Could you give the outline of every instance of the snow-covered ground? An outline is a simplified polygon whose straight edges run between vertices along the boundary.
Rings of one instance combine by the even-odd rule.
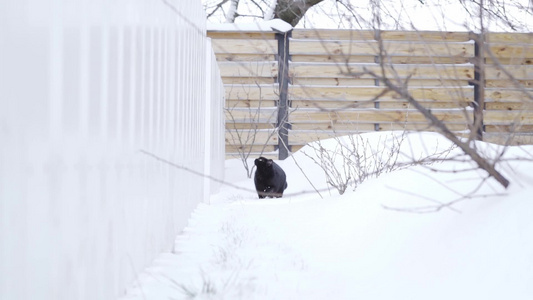
[[[476,191],[484,172],[463,170],[472,164],[458,161],[463,158],[457,148],[446,154],[450,161],[397,169],[366,180],[355,189],[350,186],[342,196],[334,188],[328,191],[323,171],[304,152],[312,157],[316,152],[307,146],[287,160],[278,162],[288,175],[288,188],[283,198],[259,200],[253,190],[253,180],[248,178],[239,160],[226,160],[226,181],[235,186],[225,185],[219,194],[212,197],[211,204],[202,204],[194,212],[185,231],[176,238],[174,252],[162,254],[138,277],[138,281],[128,289],[125,299],[431,299],[533,299],[533,146],[508,148],[498,168],[512,183],[506,191],[491,178]],[[427,133],[402,136],[400,162],[414,157],[421,158],[448,148],[450,143],[436,134]],[[392,139],[392,133],[373,133],[362,136],[374,150],[385,148],[384,141]],[[499,146],[476,142],[476,148],[488,155],[496,155]],[[321,144],[325,149],[335,149],[338,141],[329,140]],[[419,213],[440,207],[437,212]],[[517,157],[530,159],[512,160]]]

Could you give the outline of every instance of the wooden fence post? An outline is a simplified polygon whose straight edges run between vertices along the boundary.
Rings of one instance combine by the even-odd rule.
[[[276,38],[278,42],[278,54],[277,56],[279,68],[278,72],[279,94],[279,100],[277,104],[278,108],[278,117],[277,121],[278,135],[278,159],[283,160],[288,157],[290,151],[289,140],[289,129],[291,129],[291,125],[288,121],[290,103],[288,99],[289,73],[289,38],[291,37],[292,31],[281,33],[276,33]]]

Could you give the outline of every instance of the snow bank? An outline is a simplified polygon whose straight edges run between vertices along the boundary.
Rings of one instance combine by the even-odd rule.
[[[204,299],[377,299],[527,299],[533,294],[533,241],[530,237],[533,231],[532,210],[533,177],[531,173],[533,147],[509,147],[504,156],[505,162],[497,165],[513,183],[507,191],[490,181],[478,188],[483,172],[472,170],[453,173],[472,165],[467,161],[462,161],[460,151],[452,150],[448,157],[454,159],[437,164],[413,166],[396,170],[368,180],[341,196],[334,189],[329,193],[322,170],[308,157],[300,152],[280,163],[287,173],[289,186],[285,198],[258,200],[253,189],[253,180],[246,178],[238,160],[226,160],[226,173],[231,182],[249,190],[239,190],[226,186],[221,193],[212,198],[213,205],[202,205],[196,209],[185,232],[176,238],[175,252],[162,255],[149,269],[142,273],[136,286],[129,290],[126,299],[153,299],[194,297]],[[446,149],[450,144],[436,133],[417,133],[406,136],[401,151],[413,156],[434,153],[434,149]],[[449,206],[445,206],[437,213],[421,214],[394,211],[448,202],[463,198]],[[401,134],[373,133],[362,136],[375,146]],[[480,142],[475,147],[489,155],[496,155],[502,147]],[[321,191],[323,198],[314,193],[299,193],[310,188],[306,176]],[[328,139],[321,144],[328,149],[335,149],[337,141]]]

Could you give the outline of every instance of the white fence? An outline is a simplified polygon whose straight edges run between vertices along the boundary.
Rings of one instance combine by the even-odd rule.
[[[192,209],[218,188],[204,178],[176,169],[140,152],[144,150],[201,173],[222,178],[224,154],[223,89],[209,41],[205,36],[205,17],[199,0],[140,0],[118,1],[96,0],[4,0],[0,2],[0,299],[111,299],[119,296],[141,270],[161,251],[170,251],[176,234],[183,228]]]

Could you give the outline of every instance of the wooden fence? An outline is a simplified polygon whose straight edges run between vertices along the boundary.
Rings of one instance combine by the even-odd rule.
[[[496,143],[533,144],[533,85],[533,34],[492,33],[482,36],[466,32],[427,32],[320,30],[294,30],[288,33],[210,31],[226,90],[226,152],[228,156],[238,155],[239,151],[249,151],[252,156],[268,152],[283,159],[289,151],[296,151],[308,142],[333,136],[372,131],[405,129],[414,130],[433,130],[423,116],[404,99],[386,89],[382,82],[368,72],[383,74],[402,83],[407,82],[410,94],[455,132],[469,135],[475,116],[480,119],[479,138]]]

